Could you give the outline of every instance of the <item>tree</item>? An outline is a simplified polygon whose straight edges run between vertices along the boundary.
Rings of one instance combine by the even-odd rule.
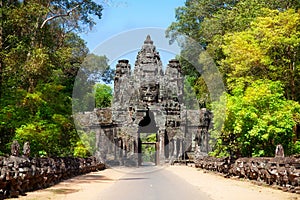
[[[226,117],[221,133],[214,132],[216,138],[217,138],[215,155],[223,155],[229,152],[238,156],[273,156],[275,145],[281,143],[288,154],[295,153],[299,153],[299,149],[297,139],[297,126],[299,123],[299,94],[295,87],[299,84],[299,60],[295,58],[298,57],[300,52],[299,43],[299,14],[292,9],[289,9],[283,12],[265,9],[266,15],[253,21],[247,30],[225,34],[222,48],[225,57],[220,63],[220,67],[226,76],[227,86],[229,94],[227,94]]]
[[[224,53],[226,57],[221,62],[221,68],[228,78],[227,79],[227,85],[230,90],[241,82],[250,83],[254,80],[261,79],[280,80],[284,85],[286,98],[299,101],[300,93],[296,89],[300,82],[299,69],[300,71],[300,62],[298,58],[300,55],[300,13],[295,12],[292,8],[284,12],[266,10],[268,14],[266,17],[259,17],[252,23],[250,28],[244,31],[227,34],[224,37],[225,43],[222,47]]]
[[[76,157],[86,157],[90,156],[94,154],[96,150],[95,139],[96,136],[94,132],[91,132],[87,133],[83,131],[79,130],[78,133],[80,137],[80,141],[77,142],[75,147],[74,150],[74,154],[72,154]]]
[[[108,60],[106,56],[99,56],[91,53],[86,56],[82,64],[80,69],[88,78],[88,80],[93,82],[93,83],[102,81],[105,83],[109,83],[113,80],[113,76],[114,72],[110,67],[108,64]]]
[[[95,92],[95,84],[97,88],[97,83],[103,82],[106,83],[110,83],[113,79],[114,70],[112,70],[108,64],[108,59],[104,56],[100,56],[93,54],[88,54],[81,65],[76,77],[74,84],[72,100],[73,106],[73,112],[84,111],[92,111],[98,103],[99,107],[103,103],[107,106],[108,97],[106,94],[110,93],[107,88],[105,88],[104,84],[99,84],[102,88],[103,89],[98,89],[100,93],[106,95],[102,97],[107,99],[99,100],[100,95],[95,105],[95,95],[98,95]]]
[[[199,104],[196,98],[196,94],[191,85],[191,84],[189,83],[193,81],[187,79],[191,77],[186,77],[184,80],[184,90],[183,101],[187,109],[196,109],[200,106],[197,104]]]
[[[264,17],[271,11],[265,8],[276,10],[279,12],[283,12],[293,7],[296,10],[300,8],[300,2],[292,0],[283,1],[279,0],[260,0],[262,1],[254,0],[242,0],[238,1],[230,0],[225,1],[213,0],[206,1],[202,0],[191,0],[186,2],[185,5],[176,9],[176,22],[173,22],[168,28],[166,32],[166,36],[169,37],[171,42],[182,35],[184,35],[198,42],[208,53],[213,59],[218,67],[220,61],[226,57],[221,47],[224,43],[224,35],[240,31],[245,31],[257,17]],[[190,80],[195,80],[200,77],[202,72],[198,70],[187,60],[183,59],[192,57],[197,58],[203,51],[189,51],[189,44],[182,46],[180,62],[183,70],[185,74],[195,78]],[[224,79],[227,79],[227,74],[223,72]],[[201,58],[198,62],[202,63]]]
[[[156,153],[156,149],[154,145],[150,144],[145,144],[141,146],[142,150],[142,158],[143,162],[155,162],[156,158],[155,157]],[[147,135],[141,138],[141,141],[144,142],[150,142],[155,143],[157,139],[156,133],[152,133],[152,134]]]
[[[171,23],[166,32],[166,36],[170,38],[171,42],[175,40],[179,36],[184,35],[197,41],[205,48],[223,35],[228,32],[232,32],[245,30],[255,18],[266,14],[262,9],[266,8],[283,12],[288,9],[292,9],[298,10],[300,7],[300,2],[292,0],[283,1],[279,0],[228,0],[224,1],[218,0],[187,0],[184,6],[177,8],[175,14],[176,22]]]
[[[182,34],[193,39],[201,44],[199,45],[206,46],[205,38],[202,37],[200,33],[201,28],[200,24],[203,22],[204,18],[208,16],[210,11],[212,12],[216,9],[209,6],[209,3],[205,3],[205,1],[194,1],[188,0],[190,1],[186,1],[185,6],[179,7],[176,9],[175,14],[176,21],[171,24],[166,31],[166,35],[170,40],[171,44],[173,42]],[[193,50],[189,51],[189,49],[184,49],[181,53],[181,57],[178,58],[180,61],[184,74],[194,78],[188,80],[193,80],[198,77],[199,77],[199,73],[189,61],[183,58],[189,58],[188,55],[192,54],[194,58],[198,58],[198,52],[194,53]],[[214,4],[210,4],[211,5],[214,7]],[[222,1],[217,1],[220,2]]]
[[[282,85],[279,81],[260,80],[256,80],[249,85],[245,90],[245,85],[240,85],[234,89],[233,94],[226,94],[226,118],[224,124],[222,124],[222,132],[214,132],[212,136],[216,139],[215,148],[213,155],[219,156],[230,155],[239,157],[240,156],[274,156],[275,148],[277,144],[282,144],[287,155],[300,152],[294,152],[296,143],[294,143],[295,135],[293,130],[296,124],[299,123],[300,109],[299,103],[289,100],[284,97],[284,91]],[[213,115],[220,115],[224,113],[224,111],[220,106]]]
[[[217,102],[211,102],[214,109],[214,129],[212,143],[215,147],[214,155],[222,156],[230,154],[247,156],[272,155],[273,148],[278,139],[283,142],[288,153],[299,152],[297,138],[293,136],[300,131],[295,128],[299,123],[299,111],[298,107],[299,93],[296,89],[299,84],[299,36],[299,14],[300,2],[291,0],[284,1],[278,0],[266,0],[214,1],[195,0],[186,2],[185,6],[176,9],[176,21],[169,26],[166,34],[171,42],[182,35],[186,35],[199,43],[202,49],[198,51],[194,51],[188,40],[183,42],[180,62],[184,71],[197,94],[198,100],[205,96],[210,96],[212,90],[207,83],[214,74],[204,74],[211,65],[208,56],[212,59],[221,72],[228,92]],[[259,99],[271,103],[282,104],[283,107],[273,105],[272,109],[268,108],[255,107],[261,103]],[[263,88],[270,88],[272,98],[262,96],[263,92],[256,94],[253,90],[268,92]],[[188,58],[197,59],[202,69],[195,69]],[[245,98],[251,99],[248,92],[251,91],[254,98],[248,103]],[[265,138],[272,138],[271,135],[277,138],[268,143]],[[271,117],[270,110],[276,113],[276,117]],[[276,86],[282,89],[277,91],[271,88]],[[225,122],[223,116],[226,108],[226,114]],[[226,107],[221,105],[226,103]],[[256,118],[250,117],[259,116]]]
[[[96,106],[97,108],[101,108],[110,107],[111,105],[113,96],[112,95],[112,88],[109,86],[105,84],[98,84],[100,83],[96,84],[94,88],[95,92],[95,98]]]
[[[184,74],[191,77],[189,80],[191,80],[190,84],[195,86],[194,90],[199,92],[197,93],[202,95],[198,97],[199,101],[203,101],[203,96],[207,98],[205,105],[210,106],[209,90],[207,90],[203,75],[203,71],[210,71],[207,61],[207,57],[210,56],[217,65],[219,60],[224,57],[220,47],[223,41],[222,36],[228,31],[233,31],[233,29],[244,29],[249,23],[242,23],[238,25],[235,20],[242,18],[240,13],[250,13],[245,17],[249,22],[256,16],[251,12],[245,11],[245,9],[249,9],[249,4],[254,4],[249,1],[247,5],[244,5],[238,1],[231,0],[225,1],[214,1],[216,0],[206,1],[199,0],[197,1],[187,1],[185,7],[179,7],[176,11],[176,16],[177,22],[172,23],[167,30],[166,35],[170,38],[171,42],[181,35],[184,35],[200,44],[197,46],[202,46],[202,50],[195,51],[195,48],[191,47],[194,44],[190,44],[188,40],[183,44],[180,60]],[[192,63],[194,63],[199,61],[200,68],[196,69]],[[256,11],[258,6],[253,6],[250,8],[258,13],[260,11]],[[194,62],[190,63],[190,58],[198,59]],[[204,77],[210,80],[210,77]]]
[[[81,1],[77,0],[49,0],[45,1],[29,0],[20,1],[16,0],[2,0],[1,12],[0,63],[0,106],[0,153],[9,153],[8,144],[14,138],[23,143],[27,138],[31,142],[33,153],[37,155],[40,150],[50,155],[72,155],[78,138],[71,116],[71,98],[74,81],[80,66],[88,52],[84,42],[77,34],[94,24],[93,15],[101,18],[102,6],[90,0]]]

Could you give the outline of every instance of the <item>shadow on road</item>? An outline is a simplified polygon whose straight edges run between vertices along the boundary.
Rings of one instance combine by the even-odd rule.
[[[135,180],[133,181],[138,180],[144,180],[149,178],[120,178],[122,179],[118,179],[122,181],[123,180]]]

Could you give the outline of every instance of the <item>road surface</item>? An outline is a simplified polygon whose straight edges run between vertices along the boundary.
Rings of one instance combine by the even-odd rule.
[[[189,183],[185,180],[177,176],[174,176],[174,174],[162,167],[150,166],[142,166],[144,167],[136,168],[134,171],[130,172],[121,178],[113,185],[109,188],[100,193],[97,199],[102,200],[144,200],[170,200],[168,199],[177,200],[212,200],[197,187]]]
[[[161,168],[153,166],[154,167],[128,168],[125,167],[108,169],[79,176],[66,180],[54,186],[45,189],[27,193],[27,196],[20,196],[17,200],[100,200],[112,200],[116,199],[125,200],[129,199],[134,200],[152,199],[191,200],[195,199],[200,200],[257,200],[300,200],[300,195],[285,192],[266,186],[258,186],[246,180],[239,180],[227,179],[221,176],[207,171],[184,166],[168,166]]]

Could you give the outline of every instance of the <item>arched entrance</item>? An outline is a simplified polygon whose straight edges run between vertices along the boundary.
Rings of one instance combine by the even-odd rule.
[[[139,166],[152,164],[157,165],[159,160],[158,155],[159,144],[157,131],[158,133],[158,128],[156,125],[155,119],[154,117],[154,113],[147,108],[148,109],[143,112],[145,112],[145,116],[143,118],[139,123],[138,134],[138,164]]]

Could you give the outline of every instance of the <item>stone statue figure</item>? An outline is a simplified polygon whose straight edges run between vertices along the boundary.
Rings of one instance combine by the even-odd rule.
[[[19,144],[17,140],[14,140],[11,146],[11,152],[12,156],[19,156],[20,145]]]
[[[154,83],[144,83],[140,88],[140,100],[142,100],[144,102],[152,102],[150,103],[158,102],[159,86],[158,84]]]
[[[284,150],[282,145],[280,144],[276,146],[275,153],[275,157],[284,157]]]
[[[197,148],[196,146],[197,151],[208,153],[208,143],[209,137],[208,139],[209,130],[211,123],[211,116],[212,118],[210,111],[205,108],[202,108],[200,111],[199,126],[198,130],[195,136],[194,141],[196,142]]]
[[[29,157],[30,153],[30,144],[28,141],[24,143],[23,150],[23,154],[25,157]]]
[[[202,146],[205,139],[206,129],[205,127],[205,129],[201,128],[200,130],[199,128],[195,136],[194,140],[199,147],[200,147]]]
[[[206,127],[207,129],[207,131],[210,125],[211,119],[210,113],[206,108],[202,108],[200,111],[200,123],[199,125],[203,127]]]

